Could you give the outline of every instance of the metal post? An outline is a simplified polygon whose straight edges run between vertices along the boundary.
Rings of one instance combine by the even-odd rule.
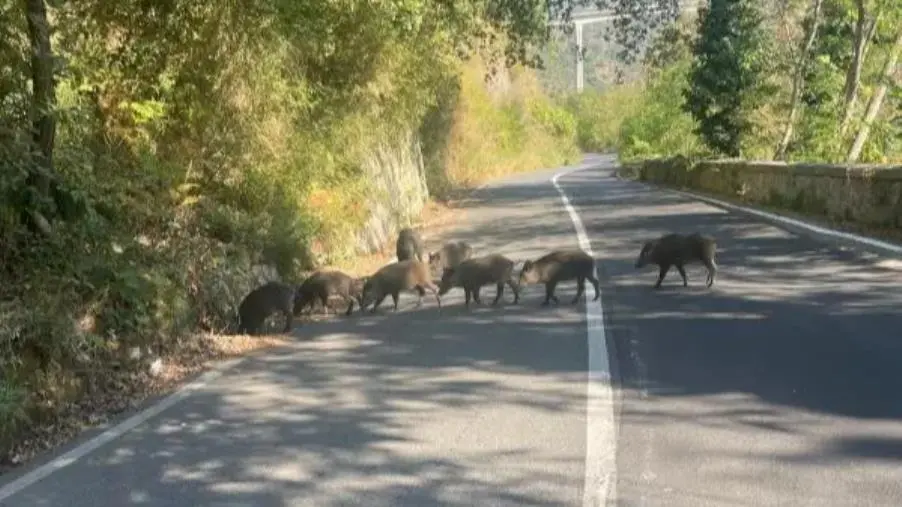
[[[578,19],[571,19],[569,23],[573,23],[575,28],[577,56],[576,59],[576,89],[582,92],[584,85],[583,44],[583,28],[584,24],[598,23],[620,18],[623,16],[610,9],[608,10],[582,14]],[[678,4],[681,4],[680,12],[684,12],[697,8],[708,0],[680,0]],[[555,26],[561,26],[566,24],[559,20],[551,20],[548,25]]]

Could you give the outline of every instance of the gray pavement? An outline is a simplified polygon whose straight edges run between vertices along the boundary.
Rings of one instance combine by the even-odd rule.
[[[571,174],[559,181],[580,214],[602,262],[605,309],[611,318],[607,334],[615,349],[620,381],[617,506],[773,505],[800,506],[902,506],[902,271],[885,269],[864,254],[825,241],[789,233],[754,219],[616,178],[607,168]],[[718,239],[720,272],[714,288],[704,288],[705,269],[697,264],[687,269],[690,287],[683,289],[678,272],[672,268],[659,292],[652,289],[658,269],[636,270],[633,265],[642,241],[670,231],[689,232],[696,230],[714,235]]]
[[[608,343],[617,386],[617,496],[609,504],[627,506],[781,505],[802,506],[902,505],[902,317],[902,275],[848,250],[781,231],[763,222],[612,177],[609,157],[599,158],[604,167],[570,174],[558,180],[585,224],[600,264]],[[400,309],[298,326],[292,345],[251,357],[186,399],[87,456],[0,502],[1,506],[275,506],[582,505],[586,463],[586,392],[587,342],[584,304],[541,308],[542,287],[531,286],[514,307],[508,290],[500,308],[488,307],[495,289],[484,290],[484,307],[465,311],[460,288],[445,296],[441,311],[428,296],[417,310],[413,293],[402,296]],[[472,241],[478,253],[499,252],[521,261],[553,248],[578,246],[573,226],[550,180],[553,171],[513,177],[479,192],[468,206],[467,219],[446,238]],[[712,289],[705,288],[703,267],[688,267],[690,287],[682,288],[676,271],[654,292],[655,270],[637,271],[632,266],[641,241],[666,231],[696,229],[716,235],[720,246],[718,282]],[[576,292],[572,282],[557,288],[563,303]]]
[[[583,305],[541,309],[542,288],[525,289],[517,306],[508,287],[498,308],[489,307],[495,288],[483,290],[483,307],[464,311],[462,289],[447,293],[440,312],[431,296],[417,310],[415,293],[403,295],[397,315],[385,304],[376,315],[355,315],[297,327],[293,344],[247,360],[195,394],[95,452],[3,501],[0,506],[118,507],[131,505],[174,506],[291,506],[578,505],[582,504],[586,432],[586,331]],[[546,248],[577,247],[572,225],[546,172],[514,179],[523,188],[519,200],[493,200],[499,189],[480,192],[471,205],[465,227],[446,237],[471,241],[479,253],[500,252],[518,260],[539,255]],[[571,298],[576,289],[562,286],[560,293]]]

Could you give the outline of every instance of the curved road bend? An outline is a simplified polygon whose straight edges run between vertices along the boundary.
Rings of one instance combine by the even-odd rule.
[[[794,236],[751,219],[613,178],[609,157],[593,157],[585,165],[603,167],[563,175],[557,180],[582,220],[601,265],[608,344],[617,373],[616,486],[609,494],[609,505],[638,506],[769,505],[874,506],[902,504],[902,331],[900,274],[823,243]],[[413,309],[415,296],[404,295],[399,314],[361,315],[297,328],[295,344],[245,360],[190,396],[74,462],[20,489],[13,480],[30,470],[0,480],[0,506],[272,506],[583,505],[585,482],[611,455],[587,448],[586,439],[605,442],[613,428],[586,418],[587,323],[585,305],[541,309],[542,288],[530,286],[517,306],[482,308],[464,312],[459,288],[447,296],[441,313],[427,296],[421,309]],[[573,226],[550,179],[555,171],[515,177],[480,191],[468,206],[466,225],[451,236],[472,241],[481,252],[500,252],[520,261],[552,248],[578,246]],[[672,272],[661,291],[650,291],[656,273],[631,268],[641,240],[667,230],[695,228],[715,234],[721,246],[721,273],[713,290],[703,288],[703,268],[690,266],[688,290]],[[573,283],[558,288],[562,302],[574,294]],[[490,287],[482,297],[486,305],[495,294]]]

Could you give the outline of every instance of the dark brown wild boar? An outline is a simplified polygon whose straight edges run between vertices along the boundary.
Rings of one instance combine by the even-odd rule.
[[[400,231],[396,244],[396,255],[399,262],[414,259],[421,261],[425,261],[425,250],[421,236],[417,231],[411,228],[405,228]]]
[[[294,298],[295,291],[293,286],[276,281],[271,281],[250,292],[242,301],[239,306],[238,313],[239,319],[238,332],[248,334],[258,334],[265,320],[275,312],[282,312],[285,316],[286,321],[283,333],[291,332],[293,321],[292,305]]]
[[[333,296],[338,296],[349,304],[344,315],[351,315],[356,300],[359,306],[362,300],[362,289],[367,277],[356,278],[337,270],[318,271],[309,277],[297,288],[294,300],[294,313],[298,314],[308,306],[312,309],[314,302],[318,299],[322,304],[324,311],[328,306],[328,300]]]
[[[716,243],[713,238],[696,233],[686,235],[671,233],[662,236],[655,240],[648,241],[644,243],[635,265],[636,268],[642,268],[649,264],[659,265],[659,276],[653,288],[660,288],[662,282],[671,266],[676,266],[682,278],[684,287],[688,285],[684,265],[693,262],[700,262],[706,266],[708,273],[706,280],[707,288],[713,285],[717,269],[715,260],[716,252]]]
[[[546,295],[541,306],[547,306],[551,300],[558,304],[558,298],[554,295],[557,284],[563,281],[577,280],[577,294],[570,304],[576,304],[584,293],[584,284],[587,279],[593,284],[595,291],[594,301],[599,299],[600,295],[599,283],[595,275],[594,259],[583,251],[578,250],[559,250],[551,252],[534,261],[530,260],[525,262],[519,277],[519,284],[545,283]]]
[[[394,311],[397,311],[400,291],[416,290],[418,294],[417,308],[422,305],[422,299],[425,294],[425,287],[434,293],[439,307],[441,307],[441,299],[438,293],[438,288],[431,279],[431,274],[427,263],[415,260],[407,260],[393,263],[381,268],[367,279],[362,290],[362,299],[361,310],[373,302],[373,307],[371,313],[375,312],[386,296],[391,295],[394,303]]]
[[[472,257],[473,253],[473,249],[466,241],[452,241],[444,244],[441,249],[435,252],[429,253],[429,260],[430,268],[437,272],[442,272],[448,268],[454,268],[462,262]]]
[[[509,285],[514,294],[514,304],[519,302],[519,287],[515,285],[513,279],[514,262],[502,255],[493,254],[469,259],[462,262],[455,267],[444,269],[438,294],[443,296],[453,287],[463,287],[465,294],[465,306],[469,308],[471,296],[477,304],[481,304],[479,296],[480,288],[489,284],[496,284],[496,295],[492,305],[496,305],[502,296],[505,284]]]

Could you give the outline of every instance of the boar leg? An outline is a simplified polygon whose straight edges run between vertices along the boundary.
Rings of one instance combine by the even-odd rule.
[[[500,282],[496,284],[497,291],[496,289],[496,296],[492,304],[492,306],[496,306],[503,294],[504,288],[504,282]]]
[[[592,301],[597,301],[600,297],[600,293],[599,280],[593,275],[588,275],[588,279],[593,285],[595,292],[595,296]]]
[[[684,287],[688,287],[687,277],[684,268],[684,266],[680,263],[681,264],[676,264],[676,267],[682,278]]]
[[[506,283],[508,284],[512,291],[514,295],[514,299],[513,303],[516,304],[519,302],[519,290],[513,281],[509,279]]]
[[[661,284],[670,268],[672,264],[666,263],[659,266],[659,275],[654,288],[660,288]]]
[[[577,292],[575,296],[571,302],[571,304],[576,304],[585,291],[585,277],[581,276],[577,278]]]

